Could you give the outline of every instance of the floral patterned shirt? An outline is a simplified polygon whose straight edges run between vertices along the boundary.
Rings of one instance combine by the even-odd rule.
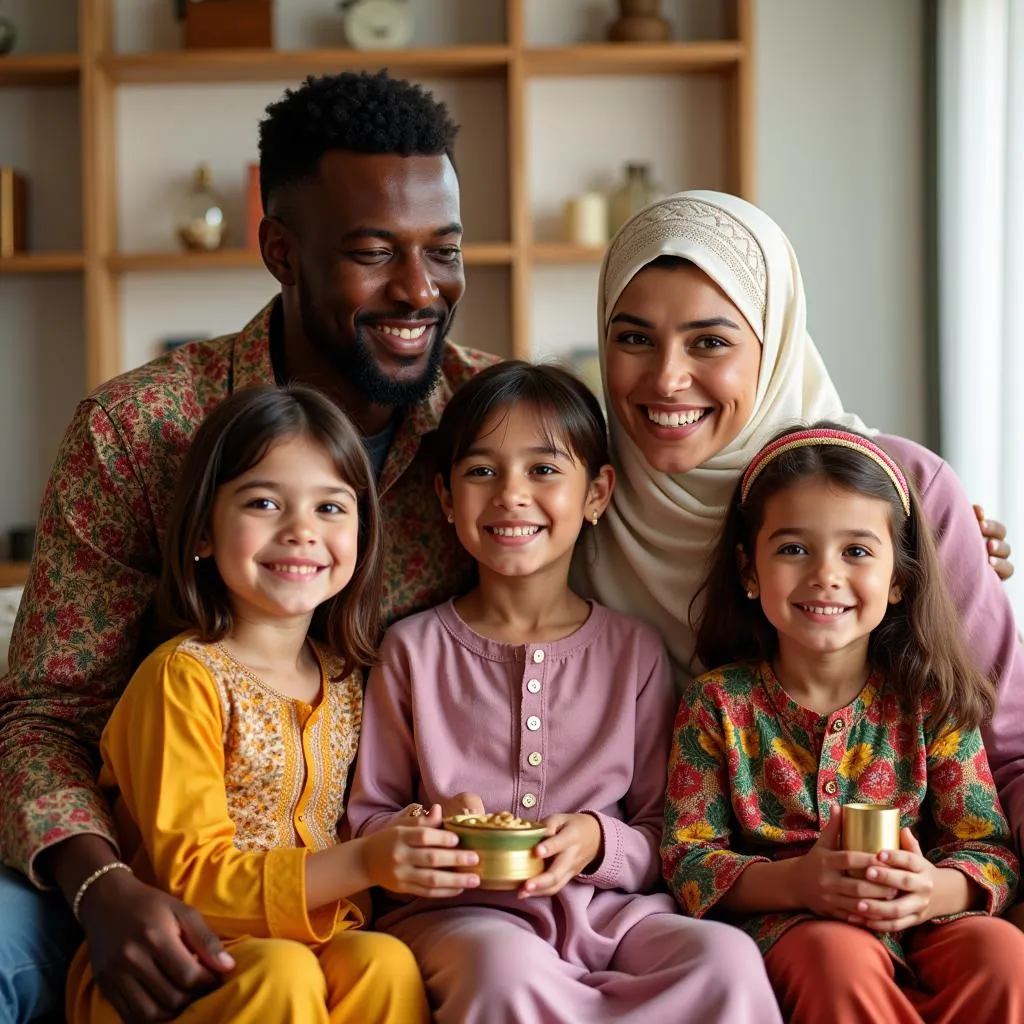
[[[872,676],[852,704],[823,716],[790,699],[768,664],[738,663],[705,674],[692,681],[681,702],[674,727],[662,847],[663,874],[683,910],[696,918],[707,915],[750,863],[803,855],[817,841],[820,831],[843,804],[858,802],[899,806],[902,826],[912,827],[928,859],[941,867],[959,869],[986,892],[988,913],[997,913],[1009,903],[1017,887],[1019,867],[1010,831],[998,799],[979,731],[934,725],[922,708],[911,716],[878,676]],[[726,918],[749,932],[765,953],[790,926],[812,915],[785,912],[753,915],[733,914]],[[904,962],[899,934],[881,937],[895,960]]]
[[[35,556],[11,642],[9,674],[0,681],[0,852],[5,862],[25,872],[38,886],[44,883],[33,871],[35,857],[45,848],[72,835],[94,833],[114,841],[109,809],[95,782],[99,736],[134,668],[153,647],[148,613],[160,570],[164,527],[175,482],[192,435],[206,414],[237,388],[275,381],[269,349],[273,300],[238,334],[191,344],[110,381],[80,403],[59,450],[42,502]],[[386,543],[384,613],[388,621],[439,603],[468,584],[473,565],[445,521],[434,494],[433,432],[453,390],[498,357],[447,343],[439,385],[428,398],[404,412],[379,479]]]

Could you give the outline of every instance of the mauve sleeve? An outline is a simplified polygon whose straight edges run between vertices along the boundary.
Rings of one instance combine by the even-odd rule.
[[[916,481],[929,524],[934,531],[953,600],[966,633],[970,650],[980,670],[998,680],[997,706],[992,720],[983,730],[984,743],[1002,805],[1009,820],[1018,849],[1024,848],[1024,655],[1008,596],[989,562],[974,510],[952,468],[937,456],[904,439],[884,437],[879,440],[900,460]]]
[[[674,705],[674,693],[670,664],[664,648],[652,630],[650,643],[642,648],[653,656],[642,666],[636,694],[633,763],[633,779],[620,808],[621,818],[614,814],[590,809],[600,823],[604,854],[594,870],[580,876],[599,889],[617,889],[634,893],[649,892],[660,879],[660,850],[664,812],[664,804]]]
[[[347,808],[347,814],[353,837],[369,834],[385,827],[416,798],[419,776],[412,727],[411,696],[411,663],[407,647],[398,641],[396,632],[392,630],[386,634],[379,653],[380,663],[371,670],[364,697],[362,724],[354,780]]]

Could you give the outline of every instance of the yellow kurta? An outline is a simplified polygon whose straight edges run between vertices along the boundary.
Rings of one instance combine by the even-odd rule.
[[[406,949],[386,936],[345,933],[362,926],[364,915],[354,903],[344,900],[306,912],[305,860],[309,853],[336,845],[363,710],[360,675],[341,678],[340,660],[314,644],[321,669],[321,696],[314,706],[283,696],[263,683],[220,648],[183,635],[161,646],[143,662],[126,689],[102,735],[100,785],[112,796],[123,856],[139,877],[194,907],[226,944],[239,965],[222,987],[194,1003],[189,1020],[265,1020],[286,1011],[289,1020],[419,1020],[422,991],[411,955],[412,978],[405,965]],[[73,964],[68,987],[68,1017],[77,1022],[118,1020],[93,983],[84,946]],[[382,991],[383,976],[396,976],[406,995]],[[369,987],[365,981],[378,960],[382,978]],[[304,993],[303,973],[314,991]]]

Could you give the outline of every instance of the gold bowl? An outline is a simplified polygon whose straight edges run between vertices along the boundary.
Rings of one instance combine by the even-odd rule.
[[[478,854],[479,862],[474,868],[466,869],[478,873],[481,889],[507,891],[518,889],[522,881],[544,872],[545,862],[533,852],[535,846],[545,837],[546,828],[538,823],[528,822],[523,826],[501,827],[479,823],[482,815],[462,814],[444,819],[443,827],[459,836],[459,848],[471,849]]]

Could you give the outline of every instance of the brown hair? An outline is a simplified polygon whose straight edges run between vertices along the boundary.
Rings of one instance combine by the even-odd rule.
[[[356,491],[359,517],[358,556],[352,579],[342,591],[318,607],[311,627],[342,657],[345,675],[374,661],[381,628],[382,529],[374,479],[361,437],[344,413],[320,391],[300,384],[280,388],[270,385],[241,389],[227,398],[200,424],[181,470],[169,516],[157,605],[162,625],[195,631],[203,642],[217,642],[231,630],[232,622],[228,591],[211,557],[195,562],[195,553],[210,531],[217,489],[256,466],[276,442],[305,436],[324,447],[341,478]]]
[[[595,479],[603,466],[610,463],[607,429],[600,404],[586,385],[571,373],[554,365],[512,360],[490,366],[462,385],[446,406],[437,430],[436,449],[437,468],[447,489],[450,485],[451,471],[478,439],[486,422],[495,411],[512,408],[516,403],[524,403],[534,412],[551,450],[565,449],[572,459],[585,467],[589,481]]]
[[[991,715],[995,703],[996,685],[972,663],[930,528],[925,520],[916,488],[908,477],[911,515],[907,516],[892,481],[871,458],[853,449],[828,444],[786,450],[766,465],[752,485],[744,503],[738,485],[706,577],[689,609],[692,623],[699,598],[704,603],[695,625],[697,658],[708,668],[738,660],[771,660],[778,650],[777,633],[761,609],[760,601],[748,599],[737,559],[740,550],[752,564],[757,536],[763,522],[766,502],[774,495],[805,479],[823,479],[842,489],[887,501],[894,549],[894,582],[901,588],[902,600],[889,606],[882,621],[869,638],[869,659],[910,706],[926,701],[936,722],[952,716],[964,727],[976,727]],[[812,429],[846,429],[824,420],[813,425]],[[773,441],[804,427],[782,430]]]

